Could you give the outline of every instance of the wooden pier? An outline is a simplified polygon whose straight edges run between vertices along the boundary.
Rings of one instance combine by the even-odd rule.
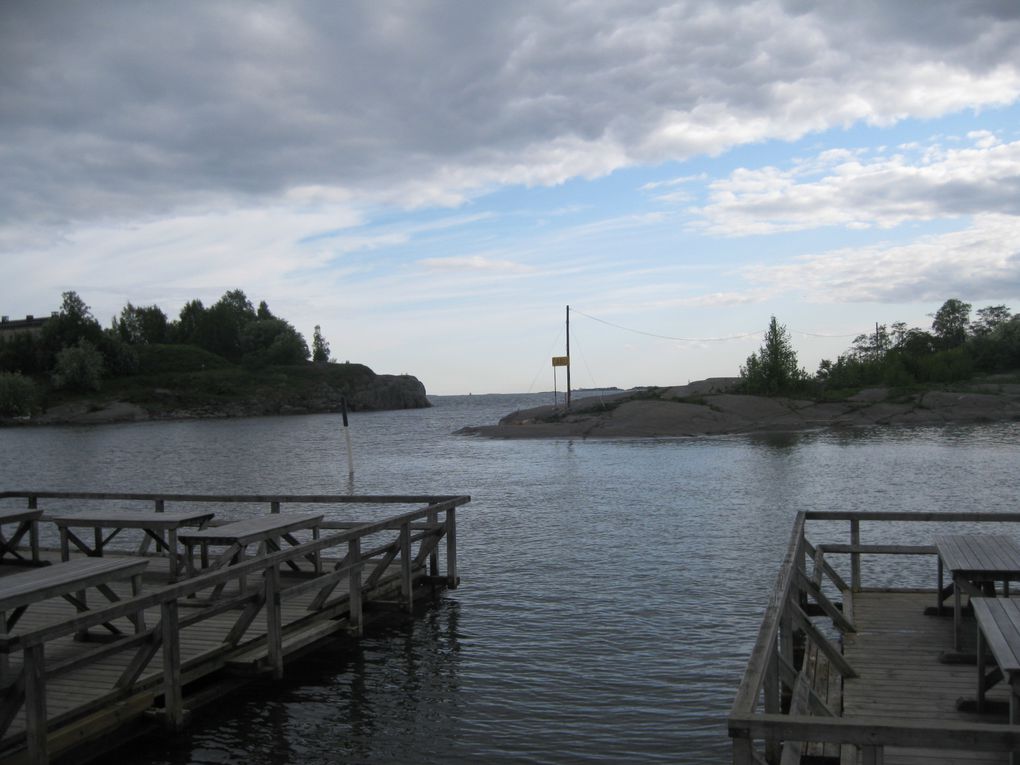
[[[124,740],[155,721],[172,730],[181,729],[193,709],[256,674],[282,678],[287,660],[343,634],[361,635],[368,607],[413,611],[416,601],[457,585],[456,508],[470,501],[468,496],[238,496],[4,492],[0,501],[44,510],[37,524],[45,528],[48,514],[65,517],[68,509],[110,508],[149,506],[155,517],[176,507],[214,507],[216,525],[232,522],[245,533],[189,531],[193,544],[235,544],[213,566],[196,570],[189,556],[157,534],[120,535],[121,550],[110,544],[122,529],[96,531],[89,558],[80,556],[64,540],[63,549],[16,549],[17,563],[0,565],[0,622],[0,763],[41,763],[94,750],[100,738],[108,744]],[[258,516],[258,509],[280,518],[281,523],[247,520]],[[110,509],[108,526],[117,521],[117,512]],[[349,517],[369,510],[367,519]],[[243,556],[247,544],[259,547]],[[82,567],[77,561],[103,563]]]
[[[735,764],[831,763],[837,765],[975,763],[1016,763],[1020,749],[1020,724],[1010,722],[1020,710],[1020,688],[1013,674],[987,691],[988,704],[978,713],[979,675],[974,654],[983,635],[968,608],[968,598],[1015,598],[1008,585],[1020,577],[1020,559],[1007,565],[997,558],[989,575],[955,575],[947,586],[942,580],[942,560],[952,560],[939,545],[955,539],[976,540],[974,556],[982,556],[977,542],[996,553],[1020,538],[1020,513],[809,513],[799,513],[747,667],[728,719]],[[1002,624],[1008,639],[1020,647],[1020,624]]]

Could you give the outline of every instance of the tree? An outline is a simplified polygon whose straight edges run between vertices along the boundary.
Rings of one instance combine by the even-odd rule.
[[[1004,305],[998,305],[996,306],[989,306],[977,310],[978,320],[971,327],[972,334],[979,337],[989,335],[999,327],[1005,325],[1013,317],[1008,307]]]
[[[0,372],[0,416],[9,417],[25,416],[31,414],[37,399],[36,389],[32,380],[19,373]]]
[[[308,346],[302,335],[286,320],[275,318],[250,321],[244,326],[240,338],[243,362],[253,366],[298,364],[306,361],[309,355]]]
[[[178,320],[172,323],[170,334],[173,342],[184,344],[195,344],[198,329],[206,310],[201,300],[196,299],[188,302],[181,309]]]
[[[749,393],[764,395],[774,395],[792,391],[804,383],[807,377],[806,373],[798,367],[797,355],[792,346],[787,329],[772,316],[762,346],[759,351],[748,357],[746,364],[740,371],[743,389]]]
[[[52,365],[58,352],[63,348],[75,346],[82,340],[86,340],[94,346],[98,346],[102,338],[102,328],[99,323],[92,315],[90,309],[74,290],[62,293],[62,303],[60,311],[44,323],[42,331],[42,345],[47,369]]]
[[[320,325],[315,325],[313,337],[312,362],[325,363],[329,361],[330,353],[330,346],[327,340],[322,336]]]
[[[970,321],[971,304],[965,303],[958,299],[952,298],[945,302],[933,316],[932,329],[944,348],[953,348],[961,345],[965,342]]]
[[[169,326],[166,314],[156,305],[145,307],[135,307],[130,302],[122,309],[119,320],[114,319],[114,328],[118,336],[124,341],[133,345],[164,343],[169,339]]]
[[[83,391],[92,391],[100,388],[103,371],[103,356],[92,343],[82,338],[75,346],[67,347],[58,352],[53,376],[53,383],[56,388],[60,388]]]

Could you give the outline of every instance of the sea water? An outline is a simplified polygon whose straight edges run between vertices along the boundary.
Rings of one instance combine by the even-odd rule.
[[[725,720],[798,510],[1017,511],[1020,492],[1020,424],[676,439],[602,440],[489,440],[452,434],[465,425],[490,424],[514,409],[552,402],[552,395],[433,397],[433,409],[350,415],[355,474],[350,480],[340,417],[332,415],[0,430],[3,489],[33,490],[217,493],[471,494],[472,502],[457,512],[460,586],[423,617],[287,666],[285,683],[246,688],[226,702],[202,710],[182,737],[148,739],[125,754],[127,763],[570,763],[718,763],[730,758]]]

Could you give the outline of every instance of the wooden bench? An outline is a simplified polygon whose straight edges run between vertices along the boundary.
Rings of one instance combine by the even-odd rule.
[[[273,514],[238,521],[193,532],[182,533],[178,537],[186,549],[185,557],[189,577],[197,573],[194,563],[194,552],[196,547],[200,549],[202,569],[210,570],[222,567],[232,562],[240,562],[244,559],[247,547],[253,544],[259,544],[260,553],[280,551],[282,540],[295,547],[302,543],[292,534],[300,530],[311,530],[313,539],[318,539],[323,514]],[[316,574],[321,573],[321,562],[318,552],[306,556],[313,566]],[[225,550],[210,562],[209,546],[225,546]],[[292,569],[300,570],[295,561],[287,561]]]
[[[94,587],[112,603],[120,599],[109,585],[115,581],[130,579],[132,595],[141,594],[142,572],[148,564],[147,560],[86,558],[51,565],[0,577],[0,638],[7,637],[30,606],[45,600],[60,597],[68,601],[80,612],[89,610],[85,593],[88,588]],[[0,651],[0,680],[6,674],[8,653]],[[145,630],[143,616],[140,612],[133,620],[136,632]],[[107,623],[103,626],[114,634],[122,634],[115,625]]]
[[[1011,536],[967,534],[963,535],[943,535],[935,537],[935,544],[938,554],[938,612],[941,613],[942,604],[950,589],[943,586],[944,568],[951,573],[951,590],[954,597],[954,648],[959,652],[962,622],[962,595],[965,593],[972,598],[984,595],[995,595],[995,582],[1003,581],[1003,594],[1009,596],[1009,582],[1020,580],[1020,546]]]
[[[25,534],[29,533],[29,548],[32,562],[39,564],[39,548],[38,521],[42,514],[42,510],[36,509],[2,509],[0,513],[0,561],[6,554],[24,562],[25,558],[17,550],[18,545]],[[2,530],[3,524],[18,524],[10,537],[5,537]]]
[[[214,516],[213,511],[193,511],[167,512],[139,511],[87,511],[64,515],[48,515],[47,519],[56,524],[60,532],[61,556],[64,561],[69,560],[71,543],[88,556],[102,556],[104,547],[124,529],[141,529],[144,533],[144,540],[154,540],[157,550],[164,549],[168,555],[170,582],[178,580],[180,556],[177,538],[180,529],[188,527],[204,527]],[[91,546],[72,532],[72,528],[92,528],[94,541]],[[104,536],[103,529],[111,529],[110,533]]]
[[[1020,601],[1004,598],[993,598],[975,597],[971,601],[978,627],[977,655],[978,675],[977,708],[979,713],[985,711],[985,694],[988,689],[1004,679],[1009,684],[1009,725],[1020,725]],[[986,673],[989,650],[998,667]],[[1010,765],[1020,765],[1020,752],[1013,752],[1010,756]]]

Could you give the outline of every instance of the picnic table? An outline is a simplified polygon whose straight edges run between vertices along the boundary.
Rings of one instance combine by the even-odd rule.
[[[48,599],[60,597],[68,601],[80,612],[89,610],[86,595],[87,588],[96,588],[111,603],[120,599],[110,586],[112,582],[130,579],[132,595],[140,595],[142,574],[149,561],[134,559],[107,559],[86,558],[55,564],[0,577],[0,638],[7,637],[30,606]],[[0,681],[7,670],[7,652],[0,652]],[[133,620],[137,633],[144,630],[143,616],[140,611]],[[115,625],[107,623],[103,626],[114,634],[122,633]]]
[[[112,539],[125,529],[141,529],[144,533],[144,539],[154,540],[157,550],[165,550],[168,556],[170,581],[177,581],[181,554],[178,550],[178,531],[186,527],[204,527],[213,516],[214,512],[193,510],[168,512],[139,511],[87,511],[64,515],[48,515],[47,518],[59,527],[62,561],[69,560],[71,543],[89,557],[101,557],[104,549]],[[91,528],[94,532],[94,540],[91,546],[73,532],[71,528]],[[111,529],[110,533],[104,537],[104,529]]]
[[[39,548],[38,521],[42,514],[42,510],[36,509],[11,509],[0,510],[0,560],[7,555],[22,561],[26,559],[17,550],[18,544],[25,534],[29,533],[29,546],[33,563],[39,563]],[[4,536],[2,526],[6,524],[18,524],[9,537]]]
[[[935,544],[938,555],[938,581],[937,610],[941,614],[944,601],[950,591],[950,587],[944,587],[944,570],[949,570],[951,577],[951,589],[954,599],[954,648],[959,651],[961,635],[962,605],[962,593],[972,598],[995,595],[995,584],[1001,581],[1003,585],[1003,595],[1009,596],[1009,582],[1020,580],[1020,545],[1009,535],[995,535],[961,534],[935,536]]]
[[[259,544],[259,553],[279,551],[283,540],[294,547],[302,543],[293,534],[301,530],[311,530],[313,539],[318,539],[323,514],[284,514],[280,513],[246,519],[179,535],[180,540],[186,549],[187,572],[189,576],[196,574],[194,562],[194,550],[199,547],[201,568],[209,570],[221,568],[229,563],[243,561],[248,547],[253,544]],[[318,552],[307,555],[316,573],[321,573],[321,564]],[[214,560],[209,559],[209,546],[221,546],[225,548]],[[287,561],[291,568],[299,569],[295,561]]]
[[[1010,687],[1008,724],[1020,725],[1020,601],[1006,598],[990,598],[976,597],[971,601],[978,627],[977,657],[978,673],[977,709],[978,713],[984,712],[986,690],[1004,679]],[[990,672],[986,672],[988,649],[998,666]],[[1010,765],[1020,765],[1020,752],[1013,752],[1010,756]]]

